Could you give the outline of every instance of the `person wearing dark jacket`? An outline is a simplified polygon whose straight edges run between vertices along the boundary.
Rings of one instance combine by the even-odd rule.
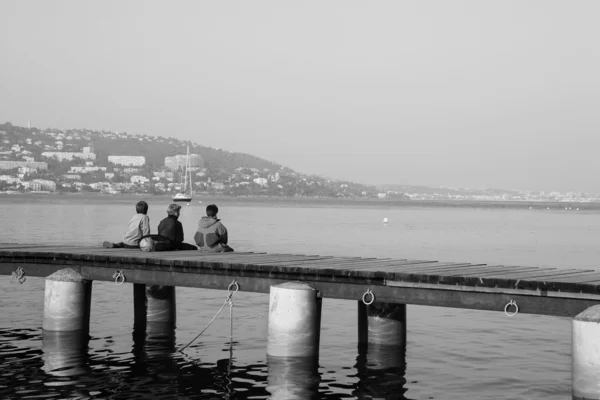
[[[183,242],[184,238],[183,226],[178,220],[180,214],[181,206],[174,204],[170,204],[167,209],[167,217],[160,221],[158,228],[158,235],[150,235],[155,242],[155,251],[182,250],[197,250],[197,247]]]
[[[227,230],[217,217],[218,209],[216,205],[212,204],[207,206],[206,211],[206,216],[201,218],[197,231],[194,236],[194,240],[200,251],[215,252],[231,252],[235,251],[228,245],[228,235]]]

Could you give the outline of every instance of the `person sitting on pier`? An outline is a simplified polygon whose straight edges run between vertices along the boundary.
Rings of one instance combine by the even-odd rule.
[[[141,238],[150,234],[150,221],[147,215],[148,209],[148,204],[144,201],[139,201],[135,206],[137,214],[133,216],[130,220],[122,242],[118,243],[114,243],[107,241],[103,241],[103,248],[139,248],[139,243]]]
[[[228,234],[227,230],[217,217],[218,209],[217,205],[211,204],[206,207],[206,216],[201,218],[196,234],[195,232],[194,240],[200,251],[217,252],[231,252],[235,251],[231,247],[227,245],[228,239]]]
[[[180,217],[181,206],[177,204],[170,204],[167,209],[167,217],[160,222],[158,228],[158,235],[151,235],[151,237],[154,241],[154,250],[157,251],[184,250],[197,250],[196,246],[183,242],[184,238],[183,225],[178,221],[179,215]]]

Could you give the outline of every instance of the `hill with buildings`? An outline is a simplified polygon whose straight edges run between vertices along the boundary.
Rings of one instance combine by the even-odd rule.
[[[187,148],[190,152],[189,159],[194,191],[237,196],[292,196],[350,198],[358,197],[365,198],[378,196],[375,187],[298,173],[287,167],[247,154],[226,151],[172,138],[83,129],[64,130],[14,126],[10,123],[0,124],[0,191],[20,191],[99,192],[114,193],[175,193],[182,190],[182,177],[187,160]]]
[[[0,124],[0,192],[23,192],[34,191],[172,194],[182,191],[183,174],[188,158],[186,154],[189,147],[189,164],[192,172],[193,192],[230,196],[259,196],[373,199],[399,201],[434,201],[441,200],[464,201],[529,201],[600,202],[600,194],[573,192],[541,192],[497,189],[472,189],[390,184],[376,187],[299,173],[289,168],[255,156],[208,147],[192,142],[171,138],[84,129],[65,130],[15,126],[10,123]]]

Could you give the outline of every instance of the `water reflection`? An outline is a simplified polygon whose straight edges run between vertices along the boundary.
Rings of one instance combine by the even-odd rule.
[[[404,387],[407,381],[405,377],[406,371],[406,347],[402,346],[381,346],[370,344],[367,346],[359,346],[359,352],[355,366],[359,380],[352,393],[356,398],[366,399],[407,400],[405,396],[407,389]]]
[[[175,331],[172,323],[164,323],[149,322],[145,324],[135,324],[132,335],[133,341],[132,351],[133,361],[130,368],[131,374],[128,380],[128,391],[131,399],[140,396],[144,398],[165,398],[165,396],[175,396],[178,391],[178,377],[180,373],[180,367],[175,355]]]
[[[267,356],[268,378],[268,383],[267,390],[271,395],[270,399],[275,400],[283,399],[300,400],[319,399],[319,390],[320,376],[318,372],[318,359],[313,357],[279,357]]]
[[[398,361],[388,362],[382,355],[375,358],[381,363],[376,365],[365,356],[360,356],[356,368],[363,372],[353,376],[347,384],[336,379],[327,379],[328,372],[319,371],[317,361],[313,359],[294,359],[268,358],[267,362],[259,356],[253,364],[236,361],[236,357],[247,357],[234,341],[231,348],[226,340],[217,348],[200,339],[184,354],[176,350],[183,344],[176,342],[175,331],[164,326],[148,324],[142,327],[136,327],[131,334],[88,338],[77,334],[54,334],[37,329],[27,330],[0,329],[0,399],[39,398],[174,399],[228,399],[233,400],[250,398],[263,399],[315,399],[366,398],[379,392],[375,380],[385,370],[379,385],[390,386],[390,390],[403,392],[402,384],[391,378],[397,371]]]
[[[88,345],[90,337],[88,333],[79,331],[71,332],[56,332],[43,330],[43,365],[42,370],[49,375],[56,377],[76,377],[82,375],[88,374],[90,370],[89,363]]]

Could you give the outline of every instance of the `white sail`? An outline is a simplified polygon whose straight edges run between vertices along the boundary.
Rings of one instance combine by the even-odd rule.
[[[192,198],[192,188],[191,173],[189,151],[189,146],[188,144],[186,155],[186,163],[183,176],[184,178],[183,191],[174,195],[171,199],[175,202],[191,202]],[[189,195],[188,192],[188,178],[189,180]]]

